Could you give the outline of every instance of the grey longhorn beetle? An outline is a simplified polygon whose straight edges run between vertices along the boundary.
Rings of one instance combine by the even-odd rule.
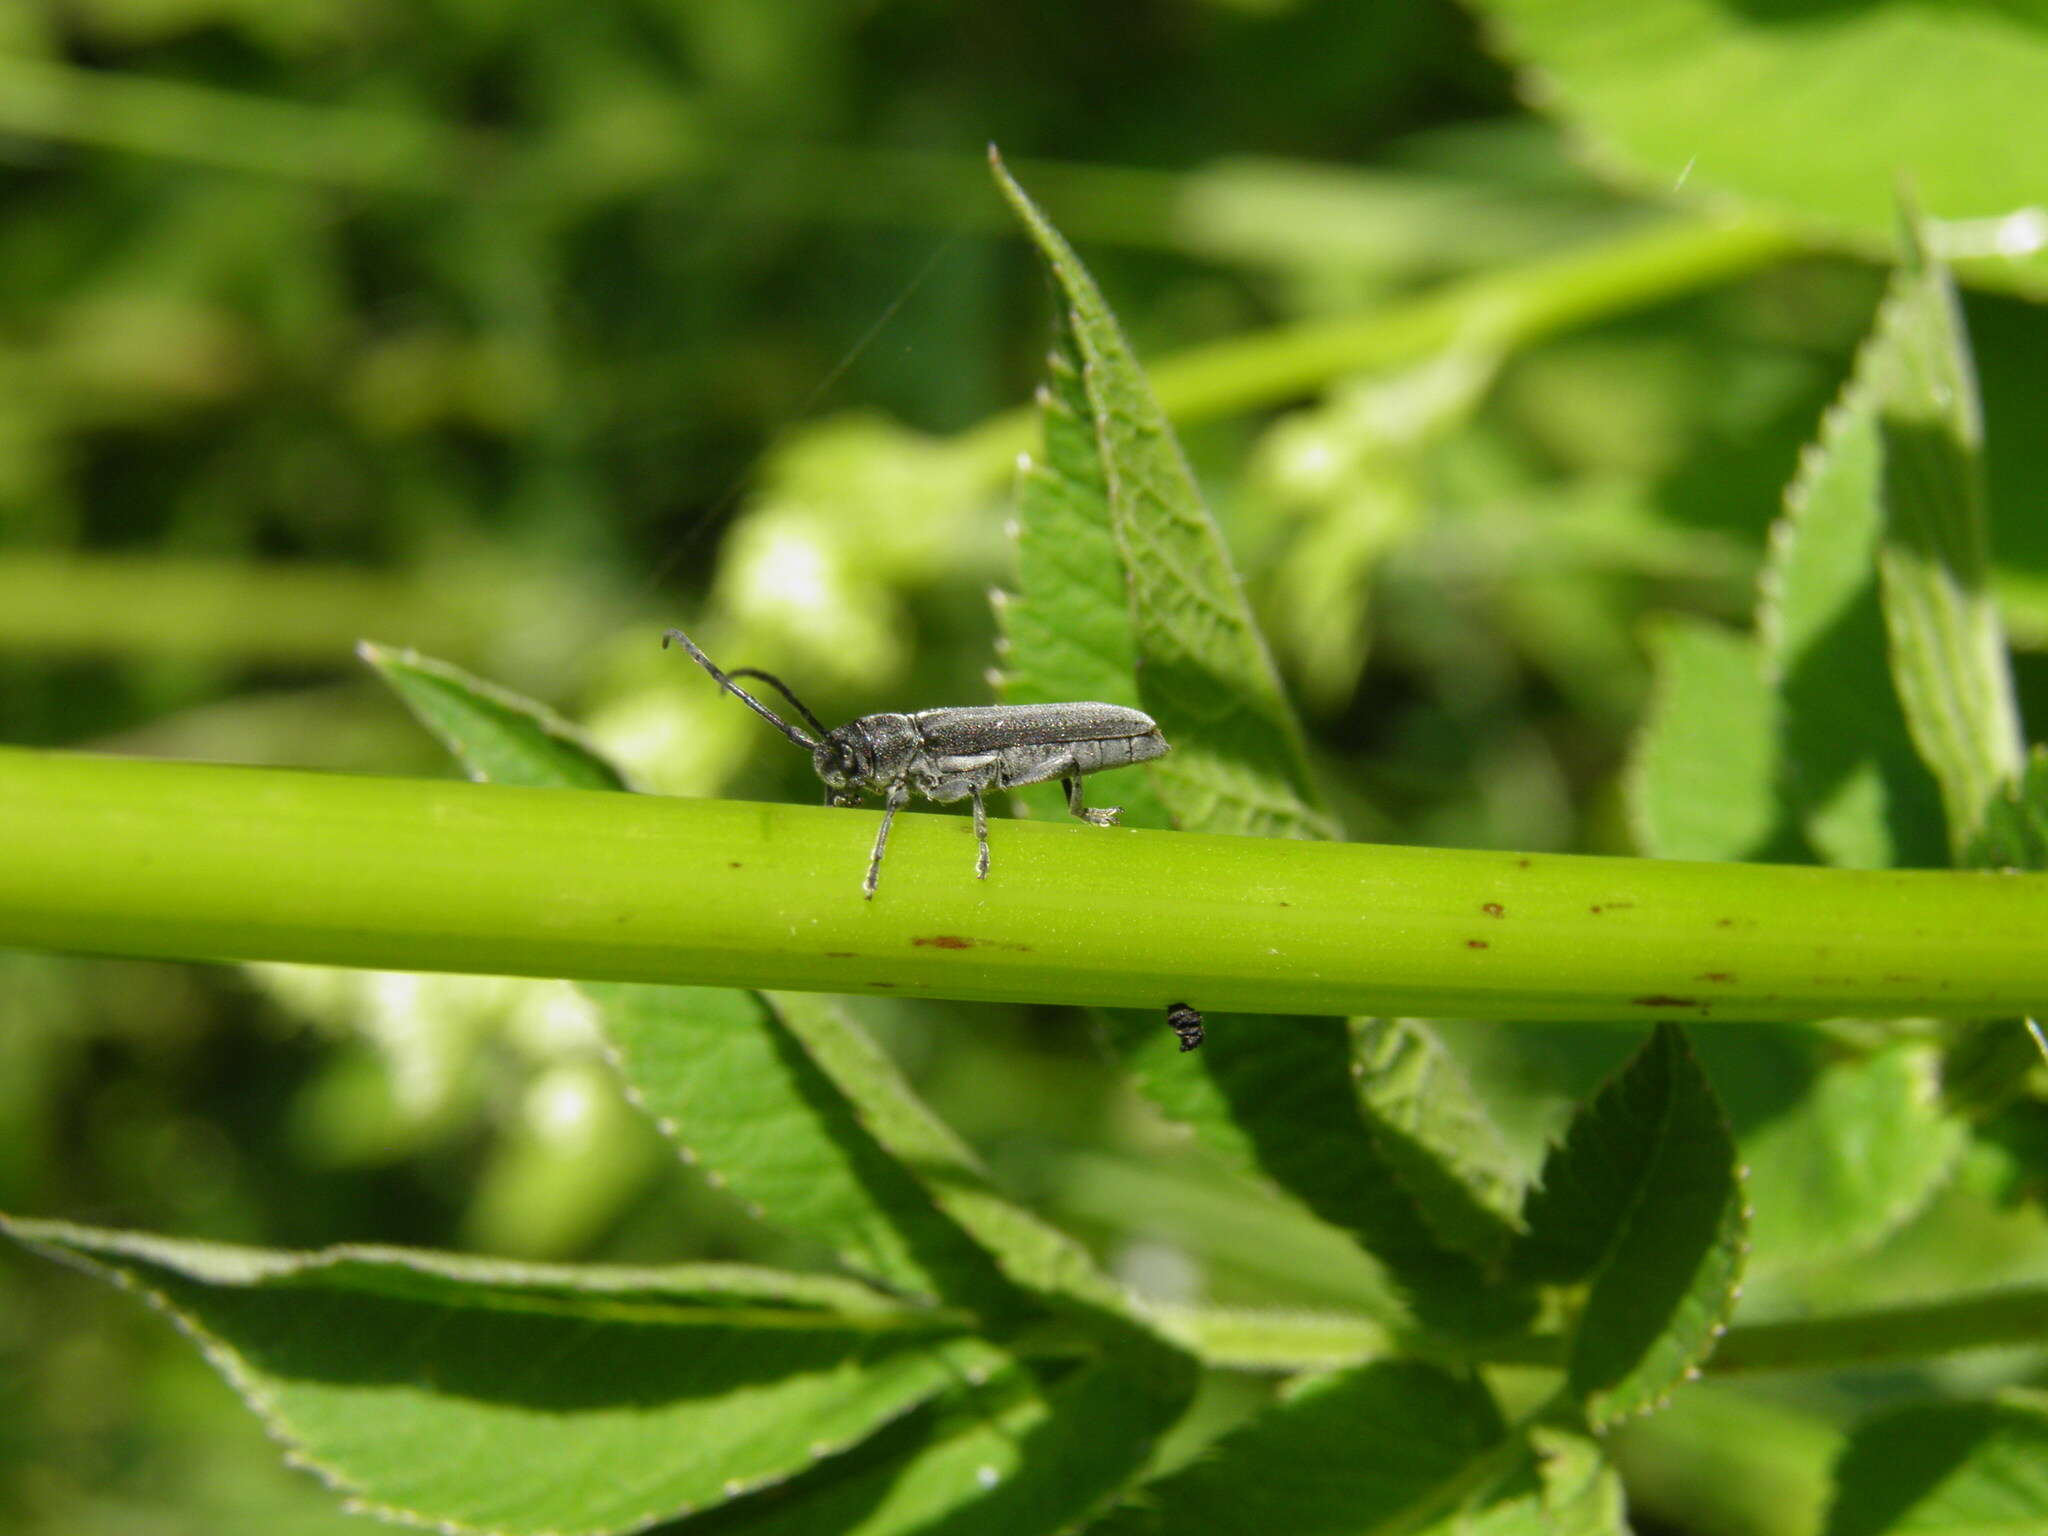
[[[667,629],[662,643],[677,642],[723,687],[812,755],[813,767],[825,786],[827,805],[857,807],[864,793],[884,796],[883,816],[863,883],[864,896],[873,898],[893,817],[915,793],[940,804],[971,798],[978,849],[977,878],[987,878],[990,860],[984,792],[1061,779],[1072,816],[1102,827],[1115,824],[1120,807],[1084,807],[1080,779],[1087,774],[1155,759],[1170,750],[1153,718],[1136,709],[1099,702],[934,708],[913,713],[874,713],[829,731],[778,677],[754,667],[723,671],[680,629]],[[736,684],[735,678],[756,678],[780,692],[816,735],[798,730]]]

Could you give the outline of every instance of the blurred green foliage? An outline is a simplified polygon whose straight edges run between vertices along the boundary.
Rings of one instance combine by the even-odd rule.
[[[684,618],[720,658],[787,671],[823,715],[987,698],[1014,408],[1040,375],[1043,283],[981,172],[982,145],[998,140],[1088,257],[1147,360],[1241,333],[1329,320],[1637,229],[1651,210],[1603,184],[1528,114],[1469,16],[1447,3],[1183,0],[1120,6],[618,0],[519,6],[319,0],[29,0],[0,8],[0,738],[22,743],[378,771],[443,772],[438,754],[352,661],[359,636],[448,655],[570,710],[655,789],[811,797],[806,765],[660,655],[653,626]],[[1199,423],[1186,437],[1310,729],[1319,772],[1354,836],[1463,845],[1621,852],[1621,753],[1647,694],[1646,611],[1741,620],[1781,489],[1867,325],[1880,274],[1818,254],[1512,347],[1486,334],[1401,368]],[[566,1258],[804,1257],[670,1161],[619,1096],[574,997],[541,984],[0,957],[0,1207],[282,1247],[359,1239]],[[1201,1162],[1139,1106],[1070,1015],[862,1002],[858,1011],[1009,1185],[1089,1239],[1151,1294],[1269,1307],[1362,1300],[1376,1280],[1354,1256]],[[170,1332],[100,1289],[0,1251],[0,1527],[39,1536],[354,1529]],[[2016,297],[1971,299],[1991,453],[1991,508],[2023,703],[2048,716],[2048,443],[2033,429],[2048,317]],[[1530,1105],[1524,1156],[1627,1042],[1563,1029],[1503,1040],[1475,1027],[1461,1047]],[[1985,1279],[2024,1271],[2040,1238],[1980,1146],[1935,1231],[1903,1245],[1904,1270],[1965,1249]],[[1768,1123],[1771,1085],[1759,1079],[1737,1112]]]

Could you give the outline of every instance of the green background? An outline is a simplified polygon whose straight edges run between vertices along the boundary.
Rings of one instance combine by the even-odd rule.
[[[1894,180],[1782,153],[1816,119],[1866,149],[1855,87],[1913,39],[1905,7],[1534,6],[1217,0],[1106,6],[588,0],[505,7],[454,0],[34,0],[0,9],[0,738],[9,743],[385,773],[445,774],[443,756],[351,654],[358,637],[423,648],[555,704],[659,791],[812,799],[807,763],[654,642],[662,623],[690,624],[723,661],[783,671],[823,716],[987,700],[1011,457],[1049,333],[1045,283],[984,173],[991,140],[1086,257],[1168,401],[1205,344],[1284,338],[1501,274],[1542,292],[1547,263],[1651,227],[1682,177],[1697,207],[1733,196],[1802,220],[1799,254],[1632,294],[1596,286],[1575,322],[1492,335],[1480,290],[1431,343],[1302,366],[1293,384],[1183,392],[1185,438],[1307,724],[1313,768],[1355,838],[1473,847],[1631,852],[1620,770],[1648,696],[1648,615],[1747,620],[1766,526],[1870,319]],[[551,1259],[809,1261],[673,1163],[617,1094],[584,1018],[547,985],[0,955],[0,1208],[257,1244],[408,1243]],[[1136,1102],[1072,1012],[864,1002],[860,1014],[1007,1183],[1153,1295],[1280,1307],[1342,1304],[1372,1291],[1357,1258],[1200,1160]],[[354,1530],[182,1342],[124,1300],[11,1249],[0,1253],[0,1527],[35,1534]],[[2048,719],[2048,441],[2036,429],[2045,326],[2020,268],[1983,275],[1966,302],[1986,399],[1995,546],[2023,707]],[[1466,1027],[1453,1036],[1513,1108],[1521,1158],[1631,1043],[1617,1032]],[[1981,1282],[2041,1271],[2041,1225],[1983,1153],[1930,1249]],[[1990,148],[1924,131],[1917,183],[1937,214],[1995,212]],[[1705,1053],[1742,1132],[1762,1139],[1804,1055]],[[2020,56],[2031,10],[1977,11],[1961,46]],[[1965,65],[1950,84],[2039,107],[2025,71]],[[1846,1415],[1905,1382],[1813,1389],[1798,1406]],[[1726,84],[1730,57],[1751,62],[1775,120]],[[1947,1143],[1892,1175],[1916,1191],[1946,1166]],[[1789,1254],[1806,1234],[1790,1206],[1767,1212]],[[1633,1470],[1657,1507],[1654,1444]],[[1842,1276],[1844,1299],[1897,1295]]]

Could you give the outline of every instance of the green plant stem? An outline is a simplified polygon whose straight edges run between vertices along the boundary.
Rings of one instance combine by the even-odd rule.
[[[206,86],[14,56],[0,56],[0,130],[25,136],[123,150],[219,168],[343,186],[421,192],[441,189],[459,181],[470,144],[463,135],[407,114],[301,104]]]
[[[438,654],[477,656],[494,628],[477,600],[451,597],[448,582],[325,566],[269,564],[163,556],[77,555],[17,549],[0,555],[0,646],[20,650],[317,664],[342,667],[370,615],[381,629]]]
[[[1829,1316],[1735,1326],[1728,1331],[1702,1369],[1719,1377],[1788,1371],[1828,1371],[1902,1364],[1976,1350],[2039,1347],[2048,1334],[2048,1288],[2033,1287]],[[1323,1313],[1164,1307],[1158,1313],[1162,1323],[1210,1363],[1223,1368],[1268,1371],[1332,1368],[1397,1347],[1385,1322],[1353,1312]],[[1561,1369],[1568,1342],[1558,1334],[1539,1334],[1484,1346],[1479,1363]]]
[[[1906,1362],[1975,1349],[2041,1346],[2048,1337],[2048,1288],[2032,1287],[1997,1291],[1924,1304],[1884,1308],[1830,1317],[1819,1317],[1746,1325],[1729,1330],[1705,1368],[1715,1374],[1827,1369]]]
[[[1759,218],[1677,217],[1542,260],[1460,281],[1411,301],[1337,320],[1306,322],[1181,353],[1152,370],[1153,383],[1168,411],[1181,421],[1230,414],[1307,392],[1344,373],[1399,366],[1459,344],[1511,350],[1579,324],[1730,280],[1795,254],[1801,247],[1788,228]]]
[[[201,960],[286,960],[368,967],[1147,1007],[1185,998],[1204,1010],[1629,1021],[1988,1015],[2021,1011],[2048,996],[2048,876],[1962,872],[1872,872],[1311,843],[1015,822],[993,828],[994,875],[977,883],[968,820],[914,812],[898,818],[878,898],[859,895],[876,812],[385,779],[84,756],[0,749],[0,945]]]
[[[1509,351],[1592,320],[1627,312],[1747,274],[1806,249],[1787,227],[1760,218],[1687,216],[1668,219],[1520,266],[1449,283],[1420,297],[1355,314],[1303,322],[1183,351],[1148,366],[1149,376],[1161,405],[1178,424],[1271,406],[1304,396],[1347,374],[1411,365],[1459,343]],[[960,450],[1006,468],[1034,441],[1036,418],[1030,407],[992,418],[960,440]]]
[[[2048,1288],[2032,1287],[1961,1296],[1934,1302],[1731,1327],[1702,1368],[1710,1375],[1725,1376],[1791,1371],[1827,1371],[1901,1364],[1976,1350],[2039,1347],[2048,1335]],[[1565,1350],[1563,1338],[1539,1334],[1485,1350],[1489,1363],[1562,1366]],[[1249,1324],[1239,1320],[1233,1337],[1250,1337]],[[1332,1339],[1349,1340],[1334,1324],[1325,1324]],[[1363,1319],[1356,1325],[1360,1333],[1372,1325]]]
[[[1286,1312],[1164,1306],[1154,1306],[1150,1314],[1162,1330],[1213,1367],[1280,1374],[1306,1370],[1327,1370],[1396,1352],[1406,1344],[1393,1328],[1353,1313]]]

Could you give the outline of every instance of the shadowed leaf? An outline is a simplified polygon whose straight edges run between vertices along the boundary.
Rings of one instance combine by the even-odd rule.
[[[1714,1095],[1678,1026],[1660,1023],[1629,1063],[1574,1118],[1562,1143],[1554,1148],[1525,1212],[1527,1234],[1515,1255],[1515,1268],[1534,1280],[1590,1286],[1570,1346],[1569,1383],[1597,1426],[1652,1408],[1710,1353],[1732,1305],[1744,1250],[1745,1216],[1732,1136]]]
[[[1132,1503],[1091,1529],[1095,1536],[1262,1536],[1281,1531],[1299,1535],[1432,1530],[1477,1489],[1475,1475],[1504,1450],[1511,1451],[1497,1406],[1481,1385],[1418,1362],[1377,1362],[1309,1381],[1279,1403],[1211,1446],[1198,1462],[1141,1488]]]
[[[627,1270],[521,1265],[413,1251],[341,1248],[313,1254],[276,1253],[19,1220],[6,1226],[18,1239],[138,1290],[187,1330],[299,1461],[366,1509],[459,1531],[625,1532],[800,1475],[920,1403],[1001,1365],[1000,1353],[962,1334],[962,1320],[893,1305],[850,1284],[712,1266]]]
[[[1835,1500],[1827,1521],[1826,1536],[1906,1536],[1910,1533],[1968,1533],[1972,1536],[2021,1536],[2048,1528],[2048,1416],[2036,1405],[1985,1402],[1912,1405],[1875,1418],[1858,1429],[1837,1464]]]
[[[615,790],[629,788],[625,778],[571,724],[541,706],[450,665],[407,649],[402,651],[363,640],[356,652],[392,688],[416,718],[449,749],[473,779],[524,786]]]
[[[1905,256],[1880,315],[1875,338],[1859,362],[1858,377],[1867,382],[1882,444],[1885,529],[1878,564],[1896,688],[1915,744],[1941,789],[1952,856],[1959,861],[1978,834],[1992,800],[2021,776],[2023,744],[2002,627],[1989,588],[1988,536],[1983,483],[1983,435],[1975,374],[1958,302],[1948,272],[1926,252],[1927,230],[1909,213],[1904,225]]]
[[[1674,617],[1661,620],[1649,633],[1657,686],[1649,714],[1634,743],[1627,783],[1631,820],[1640,850],[1649,857],[1724,860],[1786,858],[1798,850],[1780,791],[1777,733],[1778,708],[1754,641],[1705,622]]]
[[[1094,521],[1073,553],[1090,558],[1108,552],[1099,532],[1104,517],[1116,553],[1128,612],[1128,642],[1108,612],[1075,654],[1110,686],[1121,682],[1109,669],[1128,658],[1142,705],[1157,719],[1174,750],[1147,769],[1177,824],[1187,829],[1255,835],[1327,836],[1333,829],[1309,781],[1302,736],[1222,541],[1163,413],[1098,288],[1064,240],[995,159],[995,178],[1047,262],[1060,300],[1062,330],[1046,406],[1047,472],[1030,486],[1051,522],[1032,534],[1033,559],[1058,556],[1047,544]],[[1055,640],[1062,617],[1041,592],[1025,594],[1041,611],[1030,620],[1041,643]],[[1051,661],[1034,659],[1032,677],[1046,678]],[[1086,578],[1089,591],[1110,579],[1096,570]]]

